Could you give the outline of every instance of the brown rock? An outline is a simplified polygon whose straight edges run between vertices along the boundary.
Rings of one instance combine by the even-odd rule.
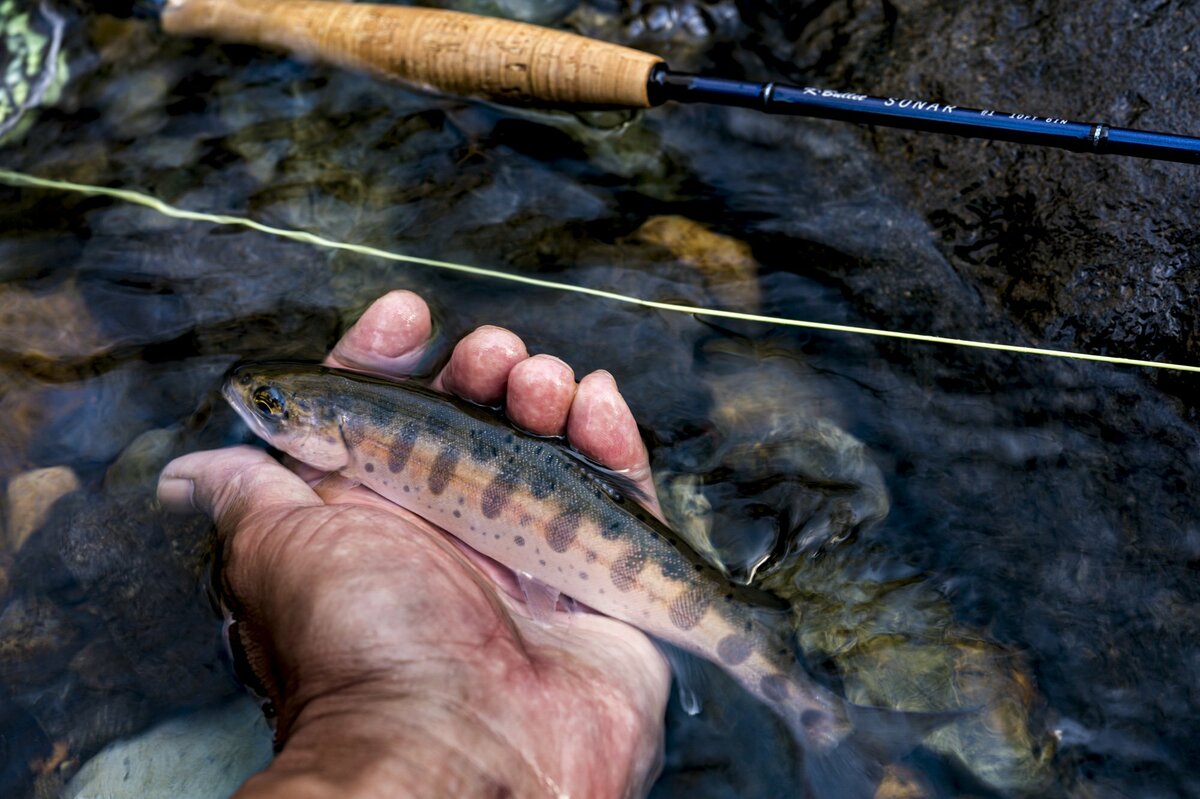
[[[6,528],[8,543],[13,551],[18,551],[33,532],[43,524],[51,508],[58,499],[80,488],[80,483],[73,470],[65,466],[57,466],[30,471],[12,478],[7,486],[7,521]]]
[[[107,348],[77,287],[72,281],[48,291],[40,291],[11,284],[0,285],[0,352],[26,357],[52,359],[92,357]]]
[[[907,766],[896,764],[890,764],[885,767],[884,775],[875,792],[874,799],[927,799],[935,795],[932,789],[919,773]]]
[[[684,263],[694,267],[701,273],[707,286],[721,302],[737,310],[756,311],[760,304],[760,291],[757,280],[757,264],[752,255],[749,245],[742,241],[711,231],[699,223],[682,216],[669,215],[649,218],[633,235],[636,240],[663,247]]]

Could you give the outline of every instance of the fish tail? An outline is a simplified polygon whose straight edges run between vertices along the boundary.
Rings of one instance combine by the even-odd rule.
[[[913,712],[863,706],[839,700],[837,720],[821,711],[805,710],[788,719],[789,727],[805,754],[805,772],[810,796],[819,799],[826,797],[845,797],[849,799],[874,796],[885,765],[908,755],[919,746],[928,734],[973,713],[976,709],[962,709],[940,712]]]

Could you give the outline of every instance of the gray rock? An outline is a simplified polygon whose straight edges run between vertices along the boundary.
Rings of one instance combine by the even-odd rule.
[[[272,735],[257,704],[248,697],[242,696],[223,704],[166,721],[136,737],[113,742],[85,764],[61,793],[61,799],[113,799],[117,797],[144,797],[173,796],[194,799],[226,799],[248,778],[265,767],[272,758]]]

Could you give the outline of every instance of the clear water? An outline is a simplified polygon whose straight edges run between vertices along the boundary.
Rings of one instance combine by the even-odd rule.
[[[70,466],[82,484],[19,549],[7,541],[0,556],[0,729],[3,795],[50,795],[97,748],[183,710],[217,704],[236,692],[203,584],[210,543],[207,525],[162,517],[151,501],[154,473],[173,453],[239,440],[245,433],[215,397],[221,372],[239,357],[319,358],[363,306],[390,288],[413,288],[432,302],[442,349],[479,323],[502,323],[583,371],[603,367],[615,373],[642,424],[679,522],[711,529],[712,551],[745,578],[752,574],[797,603],[799,634],[813,669],[859,702],[912,708],[985,707],[887,770],[879,796],[1180,796],[1196,794],[1200,530],[1196,490],[1200,435],[1134,370],[702,320],[316,249],[249,231],[172,220],[109,200],[0,186],[0,482],[40,467]],[[0,165],[39,175],[142,190],[186,208],[239,215],[377,247],[671,300],[854,324],[1015,341],[1015,326],[940,257],[932,228],[907,203],[858,129],[708,108],[663,108],[625,122],[505,110],[411,91],[246,48],[168,39],[148,24],[73,16],[64,43],[73,76],[58,103],[0,151]],[[693,716],[672,702],[665,769],[654,796],[774,797],[800,783],[804,767],[771,716],[704,665],[687,670],[703,709]],[[737,12],[715,3],[698,17],[679,4],[667,46],[680,66],[692,66]],[[630,24],[606,2],[577,9],[574,24],[641,44],[665,23],[650,10]],[[668,232],[703,226],[723,237],[685,248],[647,221],[666,215]]]

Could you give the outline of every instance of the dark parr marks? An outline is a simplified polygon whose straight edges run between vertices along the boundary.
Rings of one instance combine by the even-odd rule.
[[[415,425],[405,424],[393,438],[389,447],[388,456],[388,468],[393,473],[399,473],[404,469],[412,453],[418,437]]]
[[[547,542],[555,552],[561,553],[566,551],[576,539],[580,522],[580,515],[570,512],[565,512],[558,515],[547,524],[545,533]]]
[[[787,699],[790,691],[790,684],[788,678],[781,673],[763,675],[760,681],[760,689],[764,697],[775,702],[782,702]]]
[[[502,472],[495,477],[483,490],[481,496],[481,511],[486,518],[493,519],[498,517],[510,500],[517,487],[516,483],[513,478]]]
[[[454,447],[447,447],[439,451],[431,466],[428,481],[428,486],[431,493],[436,496],[443,492],[451,480],[460,457],[459,452]]]
[[[645,564],[645,557],[637,553],[632,553],[624,556],[615,561],[611,569],[611,578],[615,587],[622,592],[628,592],[636,586],[638,577]]]
[[[683,630],[689,630],[696,626],[707,610],[708,604],[708,598],[702,590],[695,588],[686,591],[670,603],[669,618],[675,626]]]
[[[717,655],[724,664],[732,666],[739,665],[749,658],[751,651],[750,642],[745,638],[736,634],[731,634],[722,639],[717,645]]]

